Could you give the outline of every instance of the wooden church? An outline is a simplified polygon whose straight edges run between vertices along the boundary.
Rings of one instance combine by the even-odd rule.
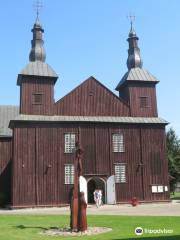
[[[156,85],[158,81],[153,75],[143,68],[138,45],[138,38],[132,26],[127,40],[129,45],[127,64],[128,69],[117,85],[116,89],[120,95],[115,94],[96,79],[94,77],[90,77],[57,102],[54,101],[54,87],[58,77],[54,70],[45,62],[46,57],[42,36],[44,31],[38,17],[32,29],[33,36],[32,45],[29,57],[29,62],[17,77],[17,84],[20,89],[20,106],[0,106],[0,205],[8,204],[12,208],[43,206],[60,206],[69,203],[69,196],[73,186],[74,176],[75,142],[79,140],[84,150],[83,163],[83,175],[80,180],[80,187],[84,192],[88,203],[93,203],[93,192],[96,188],[103,190],[103,199],[106,204],[127,203],[134,197],[143,202],[169,201],[168,165],[166,151],[165,127],[168,122],[158,117],[156,95]]]

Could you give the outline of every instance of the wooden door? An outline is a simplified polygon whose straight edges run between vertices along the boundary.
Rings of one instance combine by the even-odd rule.
[[[115,176],[114,175],[110,176],[107,180],[107,204],[116,204],[115,188]]]

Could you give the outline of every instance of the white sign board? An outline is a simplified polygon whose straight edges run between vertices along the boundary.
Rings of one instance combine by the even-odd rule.
[[[159,193],[163,192],[163,186],[158,186],[158,191]]]
[[[152,186],[152,193],[157,193],[157,186]]]

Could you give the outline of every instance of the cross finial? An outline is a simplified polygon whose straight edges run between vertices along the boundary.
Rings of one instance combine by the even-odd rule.
[[[131,28],[132,30],[133,22],[134,22],[136,17],[135,16],[135,15],[130,14],[126,17],[130,20]]]
[[[36,0],[36,1],[33,6],[34,6],[35,11],[36,9],[37,19],[39,17],[39,13],[42,8],[43,8],[43,4],[41,0]]]

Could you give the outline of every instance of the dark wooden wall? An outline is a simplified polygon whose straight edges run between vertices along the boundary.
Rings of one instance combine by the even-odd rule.
[[[80,140],[85,151],[83,163],[84,175],[87,179],[91,176],[102,176],[106,181],[109,176],[114,175],[114,164],[119,163],[126,163],[127,169],[127,183],[116,183],[116,194],[118,202],[126,202],[135,196],[142,201],[163,200],[168,200],[168,193],[151,194],[151,184],[168,185],[167,160],[165,154],[165,149],[164,126],[140,125],[105,124],[71,123],[38,123],[36,124],[30,123],[26,125],[17,125],[14,129],[14,146],[13,173],[12,204],[14,207],[19,206],[51,205],[52,206],[68,203],[69,197],[69,192],[72,185],[64,185],[64,164],[70,163],[74,164],[74,154],[70,154],[64,153],[64,133],[68,132],[72,132],[76,133]],[[125,143],[125,153],[112,153],[112,133],[123,132]]]
[[[144,163],[143,172],[143,177],[147,180],[145,181],[144,182],[144,189],[145,199],[158,200],[168,199],[169,197],[169,192],[165,192],[163,197],[163,194],[155,193],[151,194],[149,190],[150,190],[152,185],[164,185],[169,186],[168,167],[166,148],[166,140],[165,131],[162,129],[154,128],[150,128],[152,129],[144,129],[141,133],[142,143],[142,159],[146,161],[142,162]]]
[[[80,116],[129,116],[129,108],[127,104],[122,100],[105,87],[102,84],[92,77],[91,77],[64,97],[58,101],[55,105],[55,115]]]
[[[37,78],[33,77],[26,77],[26,78],[22,80],[22,82],[20,86],[20,113],[23,114],[44,115],[53,115],[54,97],[54,82],[50,79],[46,78],[46,79],[38,77]],[[33,99],[33,94],[37,94],[38,93],[42,94],[42,104],[34,104]]]
[[[128,85],[123,88],[120,92],[120,95],[129,103],[130,109],[130,115],[133,117],[156,117],[158,116],[157,109],[156,92],[156,88],[154,83],[129,83]],[[144,108],[140,107],[140,97],[148,97],[149,102],[148,107]]]
[[[11,143],[11,137],[1,137],[0,140],[0,205],[6,204],[10,202],[11,194],[10,196],[11,190],[11,162],[12,158]]]
[[[157,108],[156,97],[156,93],[155,86],[144,87],[134,86],[129,88],[130,101],[131,115],[131,116],[140,117],[157,117]],[[144,96],[147,96],[149,100],[149,104],[148,107],[144,108],[141,108],[140,105],[140,100],[139,98]]]

